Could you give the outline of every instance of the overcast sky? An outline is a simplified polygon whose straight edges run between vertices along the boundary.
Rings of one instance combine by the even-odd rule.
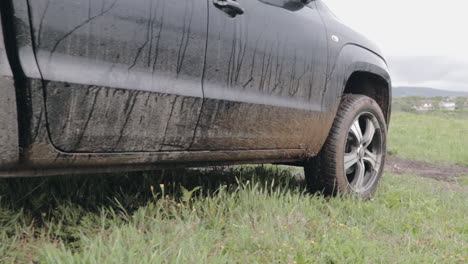
[[[449,90],[468,91],[468,1],[464,0],[359,0],[323,0],[341,20],[354,29],[362,33],[379,45],[388,61],[394,86],[406,85],[428,87]]]

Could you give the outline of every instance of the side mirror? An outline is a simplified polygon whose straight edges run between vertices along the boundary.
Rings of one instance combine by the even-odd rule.
[[[259,0],[259,1],[268,5],[270,5],[286,9],[290,11],[297,11],[301,9],[307,4],[308,4],[314,0]]]

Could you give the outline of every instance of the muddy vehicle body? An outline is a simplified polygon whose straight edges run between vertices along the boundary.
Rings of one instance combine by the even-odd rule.
[[[316,188],[330,191],[351,188],[357,180],[363,186],[364,176],[372,174],[375,182],[380,178],[385,152],[386,129],[390,114],[391,83],[386,63],[378,48],[364,37],[345,26],[331,13],[322,1],[300,0],[78,0],[6,0],[1,2],[0,62],[0,177],[38,176],[71,173],[143,170],[165,167],[178,167],[254,163],[291,164],[305,166],[307,179]]]

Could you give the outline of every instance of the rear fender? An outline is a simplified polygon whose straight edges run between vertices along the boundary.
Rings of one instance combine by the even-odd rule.
[[[13,74],[8,57],[7,51],[7,47],[4,36],[4,23],[1,21],[6,20],[3,0],[0,4],[1,9],[0,32],[0,168],[12,167],[19,162],[19,144],[18,133],[17,110],[16,99],[15,82],[13,78]]]

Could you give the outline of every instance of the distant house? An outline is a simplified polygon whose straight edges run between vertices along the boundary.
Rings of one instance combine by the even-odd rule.
[[[439,104],[439,108],[442,110],[447,111],[455,111],[456,109],[456,102],[454,100],[450,99],[444,99],[446,100],[442,100]]]
[[[423,100],[419,102],[418,105],[413,107],[416,111],[433,111],[435,109],[433,103],[431,101],[427,100]]]

